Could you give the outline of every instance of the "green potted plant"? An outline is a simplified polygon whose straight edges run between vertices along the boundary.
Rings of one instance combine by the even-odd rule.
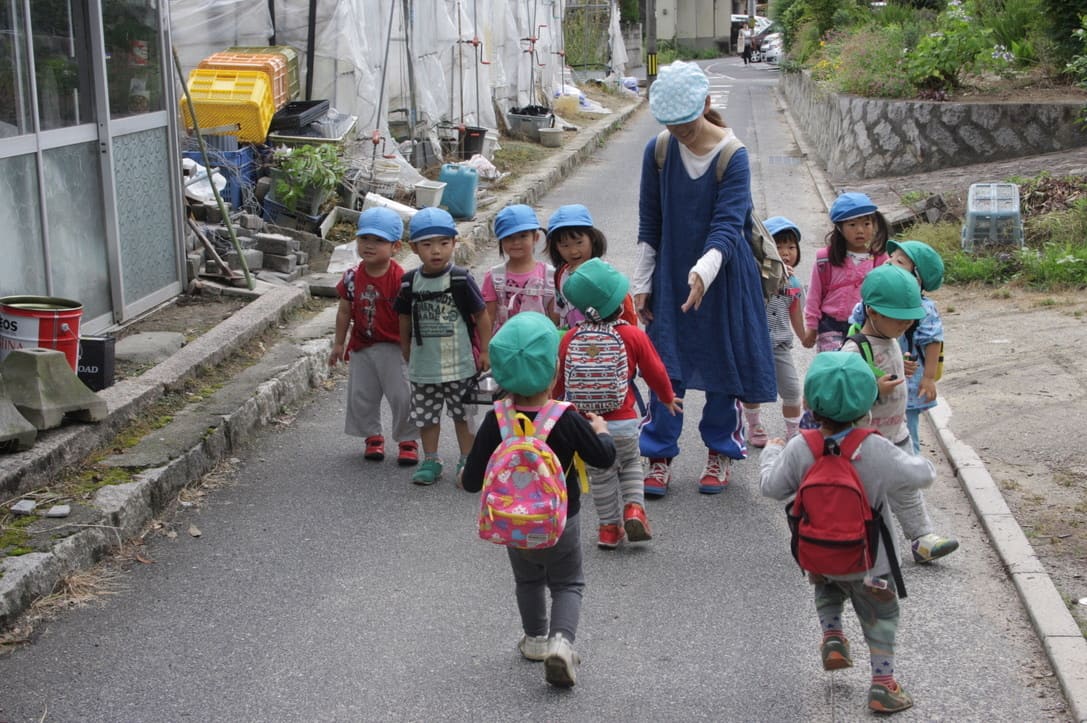
[[[314,144],[279,149],[275,153],[276,167],[273,172],[275,200],[290,211],[314,215],[319,213],[320,208],[334,191],[346,171],[346,167],[339,155],[337,146],[330,144]]]

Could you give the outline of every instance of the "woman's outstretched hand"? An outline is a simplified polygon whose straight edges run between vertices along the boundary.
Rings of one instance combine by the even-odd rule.
[[[698,310],[705,292],[705,287],[700,276],[693,272],[689,274],[688,282],[691,290],[687,299],[681,307],[682,312],[686,312],[692,309]]]

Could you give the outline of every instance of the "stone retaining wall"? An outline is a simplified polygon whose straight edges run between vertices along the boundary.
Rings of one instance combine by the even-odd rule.
[[[783,73],[779,84],[793,114],[826,171],[833,177],[857,179],[904,175],[966,165],[1049,153],[1087,145],[1087,135],[1075,120],[1084,106],[1079,102],[1039,104],[1003,103],[964,103],[875,99],[827,92],[806,73]]]

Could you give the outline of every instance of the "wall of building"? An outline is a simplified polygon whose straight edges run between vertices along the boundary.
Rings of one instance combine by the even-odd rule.
[[[1084,105],[1077,102],[1042,104],[998,103],[960,103],[877,99],[831,93],[805,73],[783,73],[779,83],[791,110],[822,164],[833,177],[858,179],[900,175],[1060,151],[1069,148],[1087,146],[1087,136],[1076,120]]]

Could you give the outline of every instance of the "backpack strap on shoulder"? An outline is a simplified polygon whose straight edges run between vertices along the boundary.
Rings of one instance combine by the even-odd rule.
[[[867,437],[877,432],[872,428],[853,428],[839,444],[840,452],[841,456],[847,460],[852,462],[860,446]]]
[[[500,434],[502,440],[506,439],[512,435],[514,427],[514,419],[516,412],[511,398],[505,397],[494,402],[493,407]]]
[[[874,359],[874,354],[871,343],[866,335],[858,331],[854,331],[854,327],[850,327],[849,332],[853,332],[843,340],[843,347],[845,342],[851,341],[857,345],[862,357],[877,379],[885,375],[887,373],[876,365]]]
[[[718,155],[715,172],[717,182],[720,183],[732,158],[737,151],[746,146],[734,134],[731,139],[727,142]]]
[[[671,135],[667,128],[658,133],[655,141],[654,152],[654,157],[658,171],[662,170],[667,156]]]

